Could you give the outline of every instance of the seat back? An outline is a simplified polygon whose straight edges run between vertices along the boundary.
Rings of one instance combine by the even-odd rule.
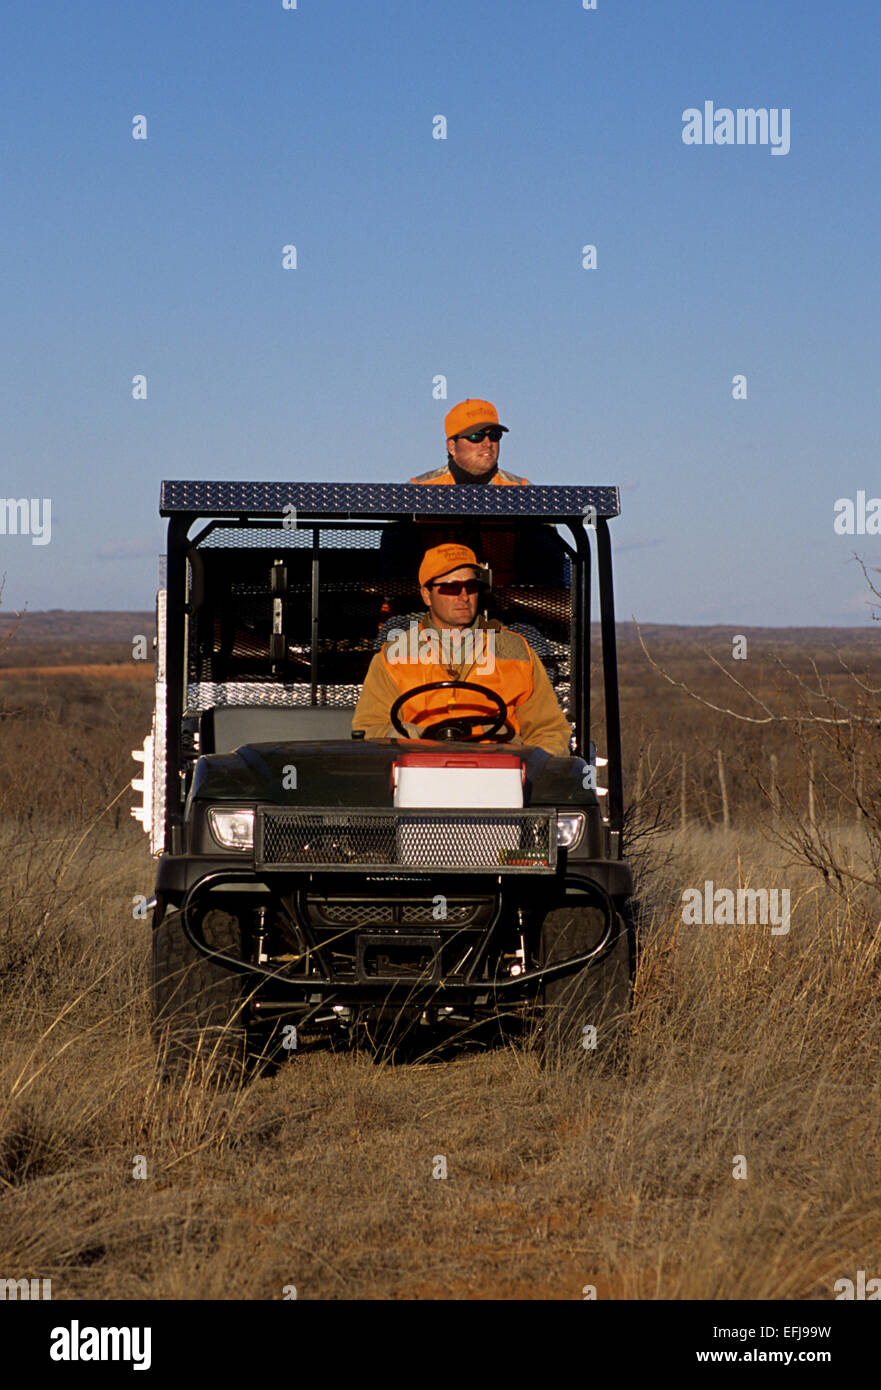
[[[350,739],[352,726],[352,709],[302,706],[230,706],[215,707],[202,712],[200,719],[200,751],[204,753],[229,753],[247,744]]]

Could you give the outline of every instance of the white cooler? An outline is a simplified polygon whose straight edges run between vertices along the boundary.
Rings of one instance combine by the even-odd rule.
[[[523,768],[517,755],[477,751],[473,752],[406,752],[396,759],[393,770],[394,807],[432,810],[523,809]],[[503,849],[517,850],[520,842],[520,825],[488,817],[472,824],[452,825],[446,817],[436,825],[433,818],[407,817],[397,825],[397,859],[402,865],[438,865],[451,868],[492,867],[495,861],[488,857],[487,846],[491,838],[494,853]]]

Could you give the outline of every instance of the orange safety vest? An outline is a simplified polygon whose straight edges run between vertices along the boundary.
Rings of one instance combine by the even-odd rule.
[[[458,485],[448,466],[443,466],[411,478],[409,483],[420,485]],[[491,485],[509,486],[530,485],[529,480],[499,469],[491,480]]]
[[[450,632],[440,633],[430,624],[412,622],[397,635],[391,634],[383,645],[381,657],[383,669],[401,693],[424,684],[454,679],[467,680],[497,692],[507,705],[507,721],[518,735],[521,731],[516,708],[533,693],[534,685],[530,650],[524,638],[498,626],[467,629],[452,636]],[[471,716],[493,722],[500,712],[494,702],[470,690],[453,689],[426,692],[412,698],[402,706],[400,717],[419,728],[450,718]]]
[[[497,693],[506,704],[506,724],[521,738],[557,756],[568,756],[571,730],[541,662],[521,635],[481,618],[474,627],[460,632],[461,648],[457,651],[454,637],[448,632],[448,646],[443,646],[443,635],[430,621],[402,618],[400,628],[388,632],[382,650],[372,658],[353,717],[353,729],[365,731],[367,738],[400,737],[390,724],[389,712],[398,697],[421,685],[456,679],[473,682]],[[426,692],[402,702],[398,715],[402,723],[421,736],[432,725],[452,719],[472,717],[487,725],[499,718],[499,707],[487,696],[460,688]]]

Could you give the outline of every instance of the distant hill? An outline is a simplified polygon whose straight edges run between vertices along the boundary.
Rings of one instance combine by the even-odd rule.
[[[131,660],[133,637],[143,634],[151,644],[155,633],[154,612],[71,611],[59,609],[24,613],[19,620],[7,610],[0,610],[0,667],[14,667],[122,662]],[[855,651],[866,652],[881,646],[881,624],[855,627],[752,627],[735,624],[694,626],[646,623],[641,625],[642,636],[650,651],[677,645],[730,649],[734,635],[743,633],[755,648],[806,652]],[[634,622],[617,623],[618,640],[623,655],[639,641]]]
[[[20,618],[5,610],[0,610],[0,667],[9,667],[87,664],[131,661],[133,639],[138,635],[146,637],[150,648],[155,634],[154,612],[90,612],[59,610],[40,612],[24,612]]]
[[[155,629],[154,612],[71,611],[56,609],[39,612],[24,612],[19,619],[5,610],[0,610],[0,635],[12,627],[16,629],[16,640],[37,641],[96,641],[103,642],[130,641],[134,634],[154,635]]]
[[[642,623],[638,626],[647,644],[650,639],[664,643],[685,642],[711,646],[720,642],[730,646],[733,636],[744,633],[752,642],[765,646],[785,647],[823,646],[839,648],[853,644],[878,643],[881,638],[881,623],[849,627],[770,627],[748,626],[732,623],[700,626]],[[619,622],[615,625],[619,641],[638,640],[637,624],[630,622]]]

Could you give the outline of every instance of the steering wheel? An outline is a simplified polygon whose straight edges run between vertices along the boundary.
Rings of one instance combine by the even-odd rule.
[[[390,721],[397,732],[403,737],[409,737],[408,733],[399,717],[399,711],[408,700],[421,693],[441,689],[458,689],[475,691],[493,701],[500,712],[489,729],[477,734],[476,726],[485,725],[492,716],[464,716],[439,721],[419,731],[423,737],[451,740],[474,741],[481,739],[494,739],[498,742],[507,742],[513,737],[514,731],[507,723],[507,704],[495,691],[471,681],[449,680],[424,684],[410,690],[397,697],[390,710]],[[507,731],[504,735],[500,735],[503,728]]]

